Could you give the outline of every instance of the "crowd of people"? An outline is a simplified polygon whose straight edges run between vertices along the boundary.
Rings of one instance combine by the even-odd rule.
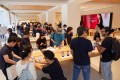
[[[48,47],[47,46],[45,35],[50,35],[50,45],[48,46],[55,47],[62,47],[66,45],[69,45],[73,56],[73,63],[74,61],[73,68],[73,79],[71,80],[78,80],[79,74],[82,69],[82,71],[84,80],[90,80],[90,73],[91,75],[90,68],[90,55],[92,54],[93,46],[91,41],[87,39],[88,31],[84,26],[80,25],[77,29],[77,33],[78,37],[74,38],[73,37],[73,29],[72,27],[68,27],[65,23],[62,28],[61,25],[58,25],[57,29],[55,30],[52,25],[47,23],[43,24],[36,22],[38,23],[22,23],[20,26],[18,23],[17,28],[17,34],[13,32],[11,28],[8,28],[9,37],[6,44],[1,48],[0,53],[0,68],[6,77],[7,80],[8,80],[8,77],[6,69],[11,66],[14,65],[16,65],[16,69],[18,77],[15,79],[22,80],[23,80],[23,74],[30,78],[27,79],[33,80],[37,80],[36,67],[40,70],[50,75],[50,79],[45,77],[44,77],[40,80],[67,80],[67,79],[64,75],[63,71],[60,64],[58,60],[55,56],[53,52],[49,50],[42,52],[44,56],[45,62],[38,61],[32,62],[28,61],[30,60],[32,51],[34,50],[31,45],[29,35],[29,31],[33,30],[31,31],[33,32],[32,36],[35,37],[37,32],[38,33],[41,34],[40,35],[38,39],[36,41],[36,46],[41,50]],[[96,46],[101,56],[101,62],[102,66],[103,78],[105,80],[112,80],[112,74],[111,67],[112,59],[109,54],[111,53],[112,43],[113,42],[109,39],[111,31],[108,27],[105,27],[101,29],[101,34],[103,38],[103,40],[101,40],[100,33],[99,31],[96,31],[94,39],[96,42]],[[45,67],[37,66],[35,65],[39,63],[39,64],[43,64],[47,65]],[[23,71],[24,73],[26,68],[30,74],[24,74]],[[21,38],[17,36],[21,34]],[[101,44],[98,43],[101,41]]]

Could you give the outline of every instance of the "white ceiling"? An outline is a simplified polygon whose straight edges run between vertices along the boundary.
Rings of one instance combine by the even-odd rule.
[[[68,1],[70,0],[2,0],[2,2],[1,0],[2,4],[7,5],[43,5],[52,6],[56,6],[67,2]]]
[[[80,5],[80,10],[82,11],[86,11],[99,9],[111,7],[120,6],[120,3],[102,3],[92,2],[88,2]]]
[[[26,5],[31,6],[52,6],[50,7],[54,8],[63,4],[67,3],[69,1],[74,1],[72,0],[0,0],[1,1],[1,5],[2,4],[7,7],[8,7],[9,10],[9,6],[15,5],[15,6],[19,5],[18,6]],[[111,3],[101,3],[91,2],[91,0],[76,0],[79,4],[80,2],[80,10],[83,11],[92,10],[104,8],[118,6],[120,5],[120,3],[115,3],[117,4]],[[10,9],[10,12],[12,12],[18,15],[18,16],[25,15],[29,15],[29,13],[32,13],[30,15],[37,15],[43,12],[48,11],[46,10],[34,10],[36,9],[32,10],[23,10],[25,9],[21,10],[19,9],[15,10],[17,9],[13,10],[15,9]],[[61,9],[59,9],[58,11],[59,13]],[[48,9],[51,10],[51,9],[52,8]],[[88,3],[85,3],[86,2]]]
[[[51,8],[58,6],[59,6],[68,2],[70,0],[0,0],[2,5],[6,6],[9,10],[9,6],[15,5],[16,6],[21,6],[19,5],[23,6],[21,5],[30,6],[34,6],[32,7],[37,6],[46,6],[44,7],[49,6],[53,7]],[[20,13],[24,13],[22,14],[27,15],[29,14],[23,14],[25,13],[34,13],[32,12],[37,13],[37,14],[32,14],[34,15],[38,15],[38,12],[39,13],[47,11],[45,10],[23,10],[25,9],[21,10],[18,8],[18,10],[14,9],[16,10],[13,9],[10,9],[10,12],[12,12],[18,15],[18,16],[23,15]]]

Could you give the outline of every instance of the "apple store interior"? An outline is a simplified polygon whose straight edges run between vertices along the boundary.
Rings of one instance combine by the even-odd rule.
[[[120,22],[120,0],[0,0],[0,80],[120,80]]]

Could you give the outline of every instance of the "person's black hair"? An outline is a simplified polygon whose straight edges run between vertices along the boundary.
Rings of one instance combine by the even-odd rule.
[[[43,36],[45,36],[45,34],[42,34],[38,37],[41,38]]]
[[[68,27],[67,29],[67,33],[72,30],[74,29],[72,27]]]
[[[21,42],[21,38],[19,37],[17,37],[16,41],[19,42]]]
[[[26,46],[25,48],[24,46],[22,53],[21,51],[21,56],[22,60],[26,58],[27,56],[28,58],[29,53],[33,52],[32,51],[32,48],[30,46]]]
[[[114,29],[112,29],[108,27],[104,27],[101,29],[105,29],[106,30],[104,31],[109,33],[107,35],[109,36],[113,31],[114,33]]]
[[[101,31],[102,28],[104,28],[103,23],[102,15],[100,14],[99,14],[99,20],[100,20],[99,24],[97,24]]]
[[[88,31],[87,30],[84,26],[80,26],[77,28],[77,32],[78,36],[82,36],[84,31]]]
[[[54,56],[55,56],[53,52],[49,50],[47,50],[43,52],[43,54],[46,58],[50,60],[54,60]]]
[[[29,35],[29,33],[28,32],[24,32],[23,35]]]
[[[49,26],[52,26],[52,24],[49,24]]]
[[[83,16],[81,16],[80,26],[83,26]]]
[[[12,33],[12,28],[8,28],[7,31],[11,33]]]
[[[120,28],[117,29],[120,30]]]
[[[46,21],[44,24],[45,27],[45,25],[48,26],[48,23]]]
[[[64,28],[68,26],[66,25],[65,23],[63,26]]]
[[[16,38],[17,40],[17,38],[13,36],[9,37],[7,42],[9,43],[13,42],[17,42]]]
[[[45,34],[41,34],[40,36],[45,36]]]

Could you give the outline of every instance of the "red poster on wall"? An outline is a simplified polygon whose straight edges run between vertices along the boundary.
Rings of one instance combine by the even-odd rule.
[[[88,15],[82,16],[83,25],[87,28],[94,29],[95,29],[97,24],[99,23],[99,19],[97,14],[92,14],[94,15]]]
[[[105,13],[101,14],[96,14],[86,15],[82,15],[81,18],[81,24],[87,28],[92,29],[96,29],[96,26],[99,25],[100,29],[103,27],[111,27],[112,25],[112,15],[114,14],[110,13]]]

